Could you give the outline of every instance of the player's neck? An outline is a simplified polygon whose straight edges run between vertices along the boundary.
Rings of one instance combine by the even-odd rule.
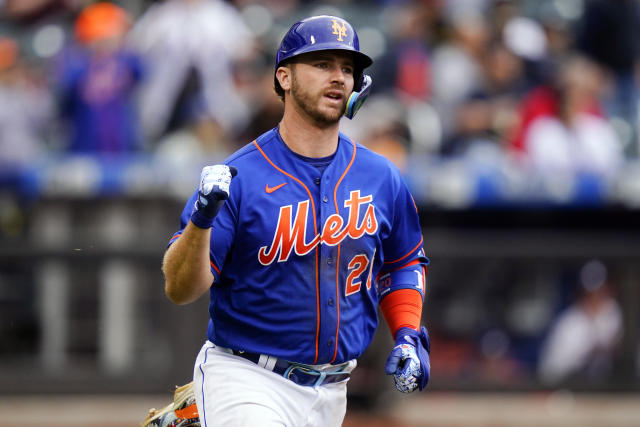
[[[296,153],[306,157],[315,158],[327,157],[333,154],[337,149],[339,129],[339,122],[327,127],[320,127],[314,124],[307,118],[305,118],[295,112],[285,112],[279,126],[280,135],[287,146]]]

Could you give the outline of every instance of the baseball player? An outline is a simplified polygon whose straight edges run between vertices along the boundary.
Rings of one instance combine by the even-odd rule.
[[[209,291],[210,299],[207,338],[198,355],[194,367],[194,389],[199,417],[203,426],[340,426],[346,413],[346,385],[357,360],[371,342],[378,323],[377,310],[379,305],[396,341],[385,366],[401,393],[425,388],[429,379],[429,337],[420,323],[428,261],[422,249],[423,241],[415,204],[396,167],[338,131],[341,116],[353,117],[370,91],[371,78],[363,73],[373,60],[359,50],[359,40],[352,26],[339,16],[314,16],[295,23],[284,37],[277,52],[274,78],[275,90],[285,104],[281,123],[229,157],[224,164],[204,167],[200,183],[181,214],[181,229],[172,237],[163,262],[166,295],[176,304],[190,303]]]

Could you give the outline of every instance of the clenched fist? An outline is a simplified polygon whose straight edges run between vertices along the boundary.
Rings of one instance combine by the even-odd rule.
[[[210,228],[217,214],[222,206],[229,196],[229,188],[232,178],[237,175],[237,170],[234,166],[221,165],[205,166],[202,171],[198,191],[198,197],[195,204],[195,209],[191,217],[191,221],[199,228]]]

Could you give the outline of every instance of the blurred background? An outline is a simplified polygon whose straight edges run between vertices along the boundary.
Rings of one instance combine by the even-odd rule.
[[[342,120],[343,132],[392,160],[403,173],[419,208],[430,266],[423,321],[432,335],[432,377],[428,392],[402,397],[382,371],[392,341],[383,323],[350,382],[348,425],[443,426],[574,425],[640,425],[640,205],[639,114],[640,2],[633,0],[394,0],[304,2],[295,0],[187,0],[96,2],[84,0],[0,0],[0,426],[136,425],[151,407],[167,404],[175,386],[191,380],[193,362],[206,334],[207,298],[185,307],[173,306],[164,296],[160,265],[166,243],[179,226],[179,213],[198,182],[201,167],[221,160],[279,122],[283,106],[272,90],[274,53],[291,23],[315,13],[343,16],[357,28],[362,50],[372,57],[373,93],[354,121]]]

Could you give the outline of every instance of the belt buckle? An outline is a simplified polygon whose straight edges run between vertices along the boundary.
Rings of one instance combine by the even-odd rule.
[[[309,367],[305,365],[292,363],[285,371],[282,376],[285,378],[291,380],[290,376],[291,376],[294,371],[298,370],[307,375],[315,376],[319,377],[315,381],[312,386],[315,387],[322,385],[326,379],[328,375],[339,375],[346,374],[343,370],[346,364],[338,369],[334,371],[320,371]]]
[[[326,373],[312,369],[304,365],[300,364],[292,363],[287,368],[283,374],[283,377],[292,381],[291,376],[296,370],[300,371],[304,374],[312,376],[316,376],[319,378],[313,383],[313,387],[320,386],[326,377]]]

